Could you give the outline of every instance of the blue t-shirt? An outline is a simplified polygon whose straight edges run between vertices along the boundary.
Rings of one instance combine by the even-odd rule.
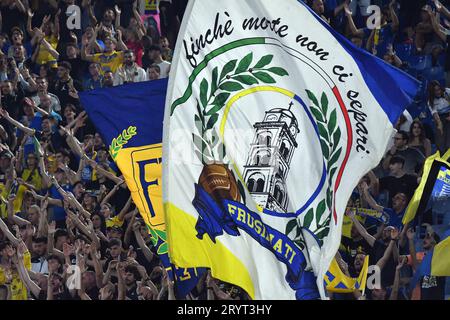
[[[387,24],[379,30],[379,39],[378,44],[376,47],[377,57],[382,58],[383,58],[387,51],[389,44],[393,44],[394,36],[394,32],[393,32],[391,24]],[[367,28],[363,28],[364,31],[366,39],[369,38],[372,32],[372,29]]]
[[[53,220],[57,221],[61,221],[66,219],[66,215],[67,215],[63,207],[55,206],[51,206],[53,213]],[[49,195],[50,197],[55,199],[62,200],[63,200],[63,196],[58,192],[57,188],[53,185],[48,189]],[[61,188],[67,192],[71,192],[72,188],[71,187],[67,185],[63,185]]]
[[[42,129],[42,115],[39,113],[35,113],[35,115],[33,119],[29,125],[29,128],[33,129],[37,131],[41,131]],[[35,153],[34,138],[30,136],[29,135],[24,145],[24,158],[26,158],[29,153]],[[23,136],[23,132],[19,130],[18,131],[17,136],[22,137]]]
[[[384,208],[383,211],[389,216],[389,220],[386,225],[388,226],[392,226],[398,229],[401,229],[403,226],[402,220],[405,213],[405,209],[399,214],[398,214],[391,208]]]

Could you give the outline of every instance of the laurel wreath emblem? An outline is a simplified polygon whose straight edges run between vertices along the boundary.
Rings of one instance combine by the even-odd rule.
[[[133,126],[131,126],[126,129],[124,129],[120,135],[116,138],[113,139],[110,145],[109,150],[110,153],[113,159],[114,160],[115,160],[117,156],[119,151],[122,149],[125,144],[127,144],[130,139],[137,134],[136,130],[137,128]]]
[[[255,85],[260,83],[267,84],[272,84],[276,83],[275,76],[284,76],[289,75],[287,71],[280,67],[270,66],[274,56],[272,55],[266,55],[260,58],[258,62],[252,66],[253,58],[252,51],[240,60],[236,59],[227,62],[220,71],[217,66],[213,69],[210,81],[205,78],[201,81],[199,98],[196,105],[197,112],[194,116],[194,120],[198,135],[192,132],[192,136],[195,148],[195,153],[200,161],[205,165],[211,164],[217,160],[224,161],[226,155],[226,151],[225,147],[221,141],[215,126],[219,118],[219,113],[223,108],[233,92],[243,90],[245,86]],[[238,179],[238,187],[245,203],[245,195],[244,188]]]
[[[332,202],[333,193],[332,186],[332,182],[338,167],[336,164],[342,152],[342,147],[339,147],[339,142],[341,138],[341,131],[337,123],[337,112],[336,108],[329,108],[329,101],[326,94],[322,92],[320,103],[316,96],[310,90],[305,90],[312,104],[310,107],[311,112],[316,121],[319,133],[322,152],[325,160],[328,183],[326,195],[315,208],[310,208],[304,216],[301,224],[297,218],[289,221],[286,227],[286,235],[295,230],[295,235],[294,242],[302,248],[305,244],[301,232],[301,228],[306,228],[313,232],[317,238],[321,241],[329,234],[329,224],[331,220]],[[325,211],[329,213],[323,220]],[[315,228],[311,228],[314,220],[315,220]]]

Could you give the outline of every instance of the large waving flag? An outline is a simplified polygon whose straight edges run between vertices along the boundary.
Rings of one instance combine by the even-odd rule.
[[[162,126],[167,85],[167,80],[157,80],[159,81],[144,82],[109,88],[99,89],[80,93],[80,98],[83,106],[102,137],[105,144],[109,146],[109,152],[121,171],[132,196],[132,198],[147,226],[158,255],[167,269],[171,267],[168,255],[167,235],[162,200]],[[172,273],[168,274],[176,279],[176,292],[178,297],[185,297],[196,284],[198,279],[205,270],[198,270],[182,268],[174,268]]]
[[[324,276],[340,244],[342,222],[347,201],[360,178],[380,161],[393,131],[393,125],[417,91],[418,85],[414,79],[354,46],[333,30],[305,5],[294,0],[223,1],[219,11],[214,0],[190,0],[175,51],[166,104],[163,146],[163,194],[171,259],[179,266],[201,266],[211,268],[214,277],[241,286],[254,299],[308,299],[325,298]]]

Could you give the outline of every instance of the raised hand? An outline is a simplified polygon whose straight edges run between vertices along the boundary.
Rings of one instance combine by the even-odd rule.
[[[400,256],[399,259],[398,263],[396,267],[396,270],[399,271],[405,264],[406,262],[407,264],[408,258],[407,256]]]
[[[45,16],[44,17],[42,23],[42,24],[46,24],[50,21],[51,15],[47,15]]]
[[[30,9],[28,9],[27,12],[28,19],[29,17],[30,19],[34,16],[34,12]]]
[[[69,256],[74,253],[74,247],[71,245],[67,243],[64,243],[63,246],[63,252],[64,256]]]
[[[397,240],[399,235],[399,230],[397,228],[393,228],[391,231],[391,239],[393,240]]]
[[[52,222],[48,224],[48,234],[54,234],[56,231],[56,221],[52,221]]]
[[[413,228],[409,228],[407,231],[407,237],[409,240],[413,240],[415,236],[415,233]]]
[[[116,4],[114,8],[117,15],[120,15],[121,14],[121,10]]]

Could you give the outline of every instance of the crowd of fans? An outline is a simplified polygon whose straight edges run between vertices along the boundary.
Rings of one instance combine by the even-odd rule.
[[[401,222],[410,200],[420,181],[425,159],[439,150],[443,156],[450,146],[450,99],[448,87],[450,83],[450,33],[450,1],[408,0],[311,0],[305,2],[336,30],[343,34],[355,45],[406,72],[420,81],[421,87],[412,105],[408,107],[396,124],[396,132],[381,163],[361,180],[348,203],[345,225],[349,228],[348,234],[343,234],[341,246],[336,258],[341,269],[346,275],[357,278],[362,270],[364,259],[368,254],[370,266],[378,266],[381,271],[381,284],[374,289],[367,287],[364,296],[359,289],[351,294],[331,294],[333,299],[413,300],[442,300],[450,295],[450,281],[445,277],[419,275],[416,286],[414,278],[425,255],[431,252],[450,223],[450,204],[446,198],[431,200],[425,213],[419,215],[405,227]],[[388,221],[384,223],[364,214],[365,209],[371,209],[384,214]],[[380,25],[375,24],[373,5],[381,9]]]
[[[0,300],[45,299],[50,300],[175,299],[174,285],[156,253],[144,221],[140,218],[121,174],[109,155],[107,148],[80,104],[78,93],[82,91],[168,77],[176,38],[188,0],[158,0],[158,11],[150,14],[144,10],[144,1],[128,0],[2,0],[0,4],[0,141]],[[316,13],[355,44],[422,81],[422,89],[396,125],[398,130],[385,157],[377,168],[362,180],[349,201],[347,219],[351,226],[350,236],[344,236],[337,259],[343,273],[357,278],[366,254],[382,271],[381,286],[362,293],[357,290],[352,294],[329,294],[334,299],[445,299],[445,278],[424,276],[412,293],[408,287],[420,261],[439,241],[439,229],[449,223],[448,207],[438,212],[431,210],[416,219],[413,225],[402,226],[401,219],[419,181],[424,160],[436,150],[444,152],[450,147],[450,89],[445,88],[450,84],[450,54],[449,47],[450,11],[446,9],[450,1],[400,0],[391,2],[378,0],[313,0],[307,2]],[[187,299],[249,299],[243,290],[217,280],[205,273]],[[387,213],[390,223],[382,224],[370,218],[359,218],[356,208],[370,208]],[[81,28],[70,30],[67,23],[67,7],[74,4],[81,8]],[[374,29],[367,28],[368,6],[374,4],[382,8],[381,27]],[[75,265],[81,272],[81,283],[68,285]]]

